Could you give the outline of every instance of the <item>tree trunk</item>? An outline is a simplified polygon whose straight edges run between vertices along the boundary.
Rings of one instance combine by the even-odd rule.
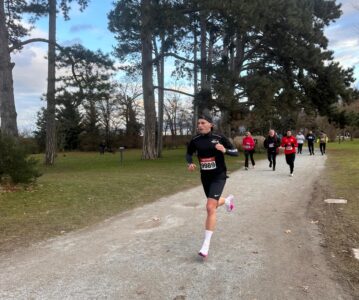
[[[201,90],[203,91],[208,90],[207,75],[207,51],[206,47],[207,41],[206,37],[207,31],[207,24],[205,12],[201,11],[200,16],[200,24],[201,34],[200,38],[201,42],[201,47],[200,51],[201,55]]]
[[[157,136],[157,156],[160,157],[162,156],[163,142],[163,119],[164,109],[163,111],[164,103],[164,56],[162,55],[161,58],[157,60],[156,67],[157,71],[158,89],[158,113]],[[162,36],[161,39],[161,49],[160,53],[162,54],[163,53],[164,38]],[[156,42],[154,39],[155,53],[156,57],[160,56],[159,55],[157,48]]]
[[[17,137],[18,136],[17,119],[17,115],[15,106],[12,71],[14,64],[11,63],[10,51],[8,41],[8,33],[6,25],[5,13],[4,6],[4,0],[0,0],[0,107],[1,129],[1,133]]]
[[[56,107],[55,98],[55,63],[56,55],[55,51],[56,35],[56,7],[57,5],[56,0],[49,0],[49,34],[48,57],[48,73],[47,96],[47,110],[46,116],[47,116],[46,139],[46,144],[45,165],[53,165],[54,163],[56,152],[56,135],[55,112],[55,105]]]
[[[197,36],[196,27],[193,28],[194,42],[193,54],[194,60],[194,70],[193,68],[194,76],[194,83],[193,81],[194,87],[194,95],[197,95],[198,91],[198,72],[197,57],[198,45]],[[193,117],[192,121],[193,123],[192,130],[192,134],[195,135],[197,131],[197,127],[198,115],[199,114],[198,109],[198,103],[197,105],[194,101],[193,112]]]
[[[157,144],[157,153],[158,157],[162,157],[163,141],[163,116],[164,96],[164,89],[163,91],[164,85],[164,58],[162,55],[160,63],[160,74],[158,85],[159,83],[160,90],[159,88],[158,105],[158,125]]]
[[[155,101],[154,97],[153,78],[152,55],[152,32],[150,24],[151,19],[150,8],[150,0],[142,0],[141,5],[141,33],[142,55],[142,74],[143,96],[145,115],[145,123],[142,154],[142,159],[153,159],[157,158],[156,145],[155,140],[156,120]]]

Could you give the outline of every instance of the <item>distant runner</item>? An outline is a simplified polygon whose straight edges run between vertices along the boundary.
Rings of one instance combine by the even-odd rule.
[[[264,141],[264,148],[266,148],[269,162],[269,168],[272,168],[273,166],[273,171],[275,171],[276,163],[276,156],[277,156],[280,145],[280,140],[279,138],[273,129],[270,129],[268,135]]]
[[[296,147],[298,146],[296,138],[292,136],[292,134],[290,130],[288,130],[286,136],[282,138],[281,145],[281,147],[284,147],[284,151],[286,159],[286,161],[290,168],[290,176],[292,176],[293,178],[294,172],[294,164],[296,152]]]
[[[230,212],[234,209],[234,196],[230,195],[226,198],[221,197],[227,178],[226,171],[227,171],[224,158],[224,153],[233,156],[238,156],[238,151],[229,141],[225,136],[212,133],[213,127],[212,117],[206,115],[202,115],[198,119],[197,125],[199,134],[191,139],[187,149],[186,159],[188,164],[188,171],[194,171],[197,166],[193,163],[192,156],[196,151],[199,162],[201,174],[201,180],[207,199],[207,216],[205,224],[205,236],[203,244],[198,254],[204,258],[208,255],[211,237],[216,225],[216,209],[221,205],[225,204],[227,211]]]
[[[312,131],[309,131],[309,132],[306,137],[306,139],[308,143],[308,148],[310,155],[314,155],[314,145],[316,138]]]
[[[320,149],[322,155],[324,155],[326,151],[326,143],[328,142],[328,138],[324,131],[321,131],[318,141],[319,141]]]
[[[255,162],[253,156],[254,154],[255,142],[249,131],[248,130],[245,134],[245,137],[243,138],[242,145],[244,150],[245,158],[245,170],[248,170],[249,164],[249,157],[250,157],[253,168],[255,167]]]
[[[298,145],[297,153],[300,154],[302,154],[302,151],[303,145],[306,139],[302,132],[298,132],[298,134],[296,136],[297,141]]]

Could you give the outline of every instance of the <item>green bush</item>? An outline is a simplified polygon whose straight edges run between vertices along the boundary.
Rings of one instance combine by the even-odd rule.
[[[0,134],[0,183],[2,183],[9,178],[13,184],[24,183],[30,183],[36,180],[41,175],[37,168],[38,161],[33,158],[29,158],[24,148],[17,141],[10,137],[6,136]]]

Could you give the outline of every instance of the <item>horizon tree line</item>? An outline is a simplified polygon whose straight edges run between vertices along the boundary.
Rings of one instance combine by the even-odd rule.
[[[237,123],[251,116],[259,122],[266,119],[268,124],[291,125],[303,108],[308,113],[326,116],[335,123],[343,119],[336,105],[339,99],[348,104],[358,95],[351,86],[354,81],[352,68],[344,69],[333,60],[333,53],[327,49],[328,41],[324,34],[324,28],[341,16],[340,6],[335,1],[317,0],[254,0],[250,1],[160,0],[125,0],[117,1],[108,15],[108,29],[115,34],[117,42],[114,52],[114,58],[127,65],[120,70],[114,68],[115,60],[100,51],[91,51],[80,46],[64,47],[56,43],[56,18],[59,11],[68,20],[71,1],[42,0],[20,1],[0,0],[0,104],[1,132],[17,136],[16,111],[13,90],[11,52],[21,49],[26,44],[37,41],[48,42],[48,83],[46,95],[46,145],[45,164],[53,165],[58,141],[56,123],[67,113],[87,127],[87,131],[96,136],[96,123],[101,121],[107,140],[109,136],[111,115],[118,114],[114,98],[109,96],[115,88],[110,81],[111,73],[125,72],[133,76],[139,75],[142,79],[140,96],[143,100],[144,115],[142,159],[154,159],[161,156],[163,135],[164,117],[167,113],[164,107],[165,97],[171,91],[193,98],[192,115],[192,133],[194,132],[197,114],[206,109],[221,116],[220,130],[227,135],[236,130]],[[24,40],[29,31],[20,24],[25,13],[33,15],[33,23],[37,18],[45,16],[49,17],[49,38]],[[166,67],[174,59],[176,68],[173,74],[174,78],[187,80],[194,90],[191,94],[165,86]],[[68,76],[55,76],[58,68],[68,68]],[[76,0],[82,11],[89,5],[90,1]],[[353,119],[344,115],[345,123]],[[80,106],[84,113],[78,111]],[[100,112],[101,118],[95,112]]]

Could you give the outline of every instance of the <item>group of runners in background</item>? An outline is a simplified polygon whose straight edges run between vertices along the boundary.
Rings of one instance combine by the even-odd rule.
[[[206,206],[207,214],[205,225],[205,234],[202,246],[199,251],[199,255],[206,258],[208,254],[212,235],[216,225],[216,212],[218,207],[224,205],[229,213],[234,210],[235,204],[235,200],[233,194],[222,198],[222,193],[228,176],[224,156],[226,154],[232,156],[238,156],[238,151],[233,145],[225,136],[213,133],[213,119],[208,115],[200,115],[197,124],[198,135],[192,138],[188,145],[186,155],[187,167],[189,171],[194,171],[197,167],[192,157],[196,152],[198,159],[201,176],[201,180],[207,200]],[[275,131],[271,129],[264,141],[264,146],[267,150],[269,165],[275,172],[276,166],[276,157],[279,152],[279,148],[283,146],[286,161],[290,169],[290,176],[293,176],[295,157],[296,153],[302,154],[302,148],[305,140],[307,139],[310,155],[314,155],[314,145],[316,138],[310,130],[306,137],[300,132],[294,137],[289,129],[285,135],[281,140],[278,136]],[[245,156],[245,169],[248,170],[250,158],[253,167],[255,167],[254,154],[256,144],[250,132],[246,132],[242,144]],[[325,146],[328,139],[325,133],[321,132],[319,139],[321,154],[325,154]]]
[[[276,157],[279,152],[280,147],[284,148],[284,152],[287,164],[289,165],[290,171],[290,176],[293,176],[295,156],[297,154],[302,154],[304,142],[307,141],[310,156],[315,154],[314,145],[316,141],[320,144],[320,153],[324,156],[326,149],[326,145],[328,138],[326,134],[321,130],[318,140],[311,130],[305,137],[301,131],[294,137],[289,129],[281,140],[278,136],[275,131],[271,129],[264,141],[264,147],[267,151],[269,163],[269,167],[275,171],[276,165]],[[255,167],[254,155],[256,143],[250,132],[246,132],[242,142],[242,146],[244,150],[245,160],[245,170],[248,170],[249,166],[249,158],[250,158],[253,168]]]

